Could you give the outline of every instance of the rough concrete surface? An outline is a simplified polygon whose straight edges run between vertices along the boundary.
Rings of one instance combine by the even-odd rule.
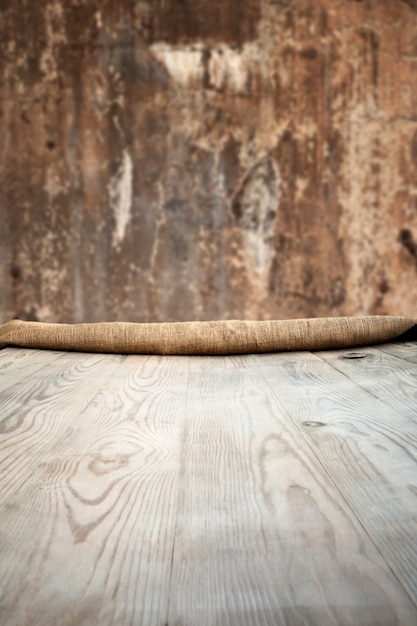
[[[0,0],[0,322],[14,317],[62,322],[118,320],[147,321],[237,318],[260,319],[331,315],[388,314],[415,316],[417,297],[417,0],[103,0]]]

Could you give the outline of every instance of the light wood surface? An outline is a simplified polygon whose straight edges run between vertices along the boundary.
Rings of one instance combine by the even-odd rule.
[[[417,344],[407,343],[340,351],[254,355],[234,357],[176,357],[99,355],[15,349],[0,350],[0,625],[103,625],[208,626],[215,625],[417,625],[417,362]]]

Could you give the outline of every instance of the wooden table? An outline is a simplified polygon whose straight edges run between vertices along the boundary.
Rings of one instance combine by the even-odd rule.
[[[271,354],[228,357],[174,357],[86,354],[5,348],[0,354],[0,622],[1,626],[130,625],[180,626],[239,625],[360,625],[417,624],[417,342],[339,351]]]

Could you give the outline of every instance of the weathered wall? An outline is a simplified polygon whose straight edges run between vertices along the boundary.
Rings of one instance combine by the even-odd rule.
[[[0,322],[12,317],[50,321],[141,320],[145,321],[221,318],[258,318],[381,313],[417,315],[417,0],[100,0],[0,0],[0,132]]]

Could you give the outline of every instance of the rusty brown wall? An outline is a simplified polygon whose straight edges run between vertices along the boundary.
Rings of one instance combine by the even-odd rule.
[[[0,322],[15,317],[52,321],[142,320],[146,321],[221,318],[280,318],[300,316],[379,314],[417,315],[417,0],[64,0],[0,0]]]

